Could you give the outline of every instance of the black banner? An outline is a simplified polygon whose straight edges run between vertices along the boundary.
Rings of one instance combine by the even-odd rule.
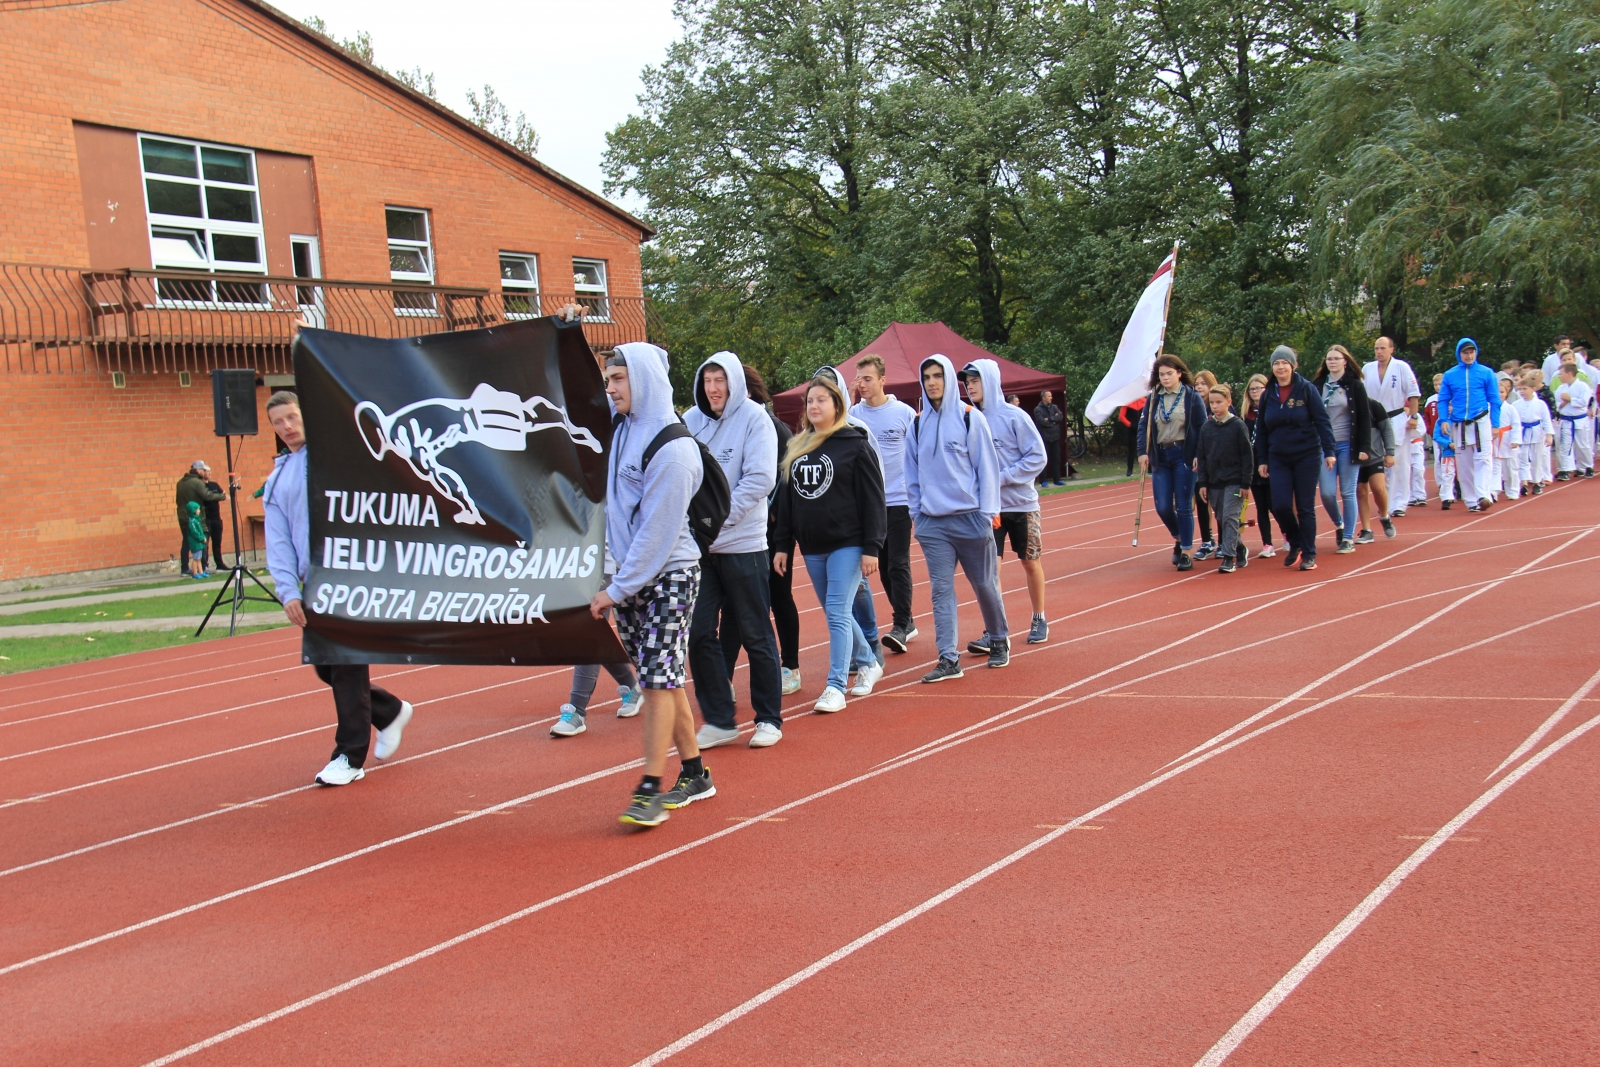
[[[304,588],[304,660],[311,663],[569,664],[617,662],[626,658],[609,624],[591,618],[587,606],[604,578],[606,460],[612,431],[602,375],[579,326],[545,318],[393,341],[307,328],[293,348],[296,383],[307,436],[311,566]]]

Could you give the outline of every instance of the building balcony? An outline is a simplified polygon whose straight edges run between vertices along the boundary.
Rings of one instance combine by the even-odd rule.
[[[553,313],[572,303],[583,309],[585,337],[596,352],[629,341],[649,340],[664,344],[659,318],[645,299],[588,294],[505,291],[465,287],[139,269],[107,271],[0,263],[0,374],[206,373],[217,367],[252,367],[260,374],[293,374],[291,344],[296,321],[336,331],[386,338],[402,338],[492,326]]]

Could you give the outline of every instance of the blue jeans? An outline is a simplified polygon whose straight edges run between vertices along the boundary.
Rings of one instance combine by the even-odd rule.
[[[879,629],[876,621],[875,604],[870,584],[864,577],[857,590],[853,603],[853,615],[865,638],[868,648],[873,654],[870,662],[882,665],[882,653],[879,647]],[[867,660],[852,660],[852,670],[867,665]]]
[[[1336,530],[1342,528],[1341,539],[1354,540],[1359,517],[1356,500],[1360,463],[1354,460],[1350,442],[1336,442],[1337,468],[1329,471],[1324,463],[1319,469],[1319,485],[1322,502]]]
[[[1298,548],[1306,559],[1314,559],[1316,555],[1316,520],[1315,499],[1320,470],[1326,469],[1320,449],[1315,449],[1299,457],[1287,458],[1274,454],[1269,456],[1269,475],[1273,515],[1283,532],[1290,549]]]
[[[1161,447],[1152,459],[1150,470],[1154,506],[1159,516],[1173,537],[1185,552],[1193,547],[1194,526],[1193,503],[1195,492],[1195,473],[1184,459],[1183,445]]]
[[[827,554],[805,555],[806,567],[818,599],[824,608],[829,634],[829,674],[825,684],[844,692],[852,663],[865,664],[876,661],[851,610],[856,591],[862,579],[860,567],[863,553],[861,547],[840,548]]]
[[[958,605],[954,582],[956,566],[959,562],[972,587],[982,615],[986,632],[994,638],[1009,638],[1008,624],[998,584],[998,558],[995,550],[992,525],[975,512],[945,516],[922,516],[916,523],[915,535],[923,549],[929,576],[938,651],[942,659],[959,659]]]

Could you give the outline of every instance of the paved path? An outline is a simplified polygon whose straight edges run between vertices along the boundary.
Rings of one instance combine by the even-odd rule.
[[[116,601],[134,600],[170,596],[192,591],[205,591],[214,597],[219,586],[215,580],[196,583],[191,580],[157,588],[46,600],[0,605],[0,617]],[[271,588],[271,579],[263,578],[264,582]],[[247,583],[252,589],[254,583]]]
[[[204,614],[140,619],[122,619],[80,623],[47,623],[10,626],[0,626],[0,643],[9,638],[23,638],[84,635],[99,633],[141,631],[193,630],[199,627]],[[288,624],[286,618],[278,611],[262,611],[239,615],[238,629],[269,627]],[[220,625],[226,631],[228,624],[228,612],[222,608],[213,617],[207,629],[213,629]]]

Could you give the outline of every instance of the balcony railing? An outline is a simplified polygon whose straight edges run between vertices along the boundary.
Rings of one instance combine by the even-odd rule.
[[[104,272],[55,267],[0,263],[0,373],[86,374],[206,372],[215,367],[253,366],[261,374],[292,374],[290,348],[295,321],[304,320],[322,328],[379,337],[398,338],[483,327],[549,314],[573,302],[583,308],[585,337],[596,351],[629,341],[650,340],[665,345],[659,318],[644,298],[520,292],[446,286],[134,269]]]

